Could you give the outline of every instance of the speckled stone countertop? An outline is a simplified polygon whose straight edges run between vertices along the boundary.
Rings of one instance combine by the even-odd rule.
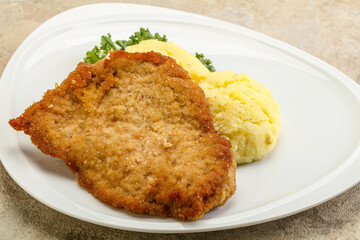
[[[248,227],[215,232],[182,234],[157,234],[132,232],[99,226],[78,220],[60,213],[44,205],[31,197],[16,184],[0,163],[0,239],[145,239],[268,239],[272,240],[293,239],[360,239],[360,185],[357,185],[339,196],[319,206],[292,216],[271,222]],[[360,84],[360,1],[356,0],[256,0],[252,1],[238,0],[228,0],[224,1],[216,0],[181,1],[169,0],[140,0],[138,1],[117,1],[159,6],[191,12],[235,23],[281,40],[305,51],[325,61],[341,71]],[[65,10],[85,4],[96,3],[104,1],[58,0],[54,1],[38,0],[33,1],[21,0],[0,0],[0,68],[1,74],[7,63],[18,46],[36,27],[51,17]]]

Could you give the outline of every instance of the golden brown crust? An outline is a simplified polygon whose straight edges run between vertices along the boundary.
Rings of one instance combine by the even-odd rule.
[[[30,135],[32,142],[44,153],[63,159],[72,171],[79,173],[78,182],[98,199],[113,206],[134,212],[193,219],[201,218],[204,213],[214,207],[223,205],[235,190],[235,164],[229,142],[214,132],[212,120],[203,91],[191,81],[187,72],[172,59],[153,52],[147,53],[128,53],[124,51],[114,51],[106,58],[93,65],[82,63],[56,88],[45,93],[43,99],[29,107],[20,117],[8,121],[14,129]]]

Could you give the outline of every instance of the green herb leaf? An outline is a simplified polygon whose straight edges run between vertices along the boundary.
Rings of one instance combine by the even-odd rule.
[[[107,36],[102,36],[101,39],[101,45],[100,49],[104,50],[110,52],[108,51],[113,51],[118,50],[111,38],[111,34],[110,36],[109,32]]]
[[[138,44],[142,41],[144,40],[148,40],[153,39],[164,42],[167,42],[167,39],[165,35],[161,36],[159,33],[155,33],[153,36],[149,30],[149,29],[140,28],[140,30],[129,37],[129,40],[118,40],[115,42],[119,47],[120,45],[120,50],[125,50],[126,47]]]
[[[92,50],[87,52],[83,62],[92,64],[102,59],[111,51],[120,50],[125,50],[127,46],[130,46],[138,44],[144,40],[148,40],[153,39],[164,42],[168,42],[167,41],[166,35],[161,36],[158,32],[152,35],[149,29],[140,28],[140,30],[129,37],[129,40],[118,40],[113,42],[109,33],[106,35],[101,36],[101,41],[100,46],[95,46]],[[203,53],[196,53],[196,58],[198,58],[200,62],[212,72],[216,71],[213,65],[211,60],[205,58]]]
[[[84,60],[85,63],[95,63],[100,60],[106,56],[108,52],[115,50],[118,50],[116,46],[112,40],[111,41],[111,36],[108,32],[107,36],[103,35],[102,37],[101,35],[101,45],[100,47],[96,46],[90,51],[87,52],[85,57]]]
[[[155,33],[153,36],[149,30],[149,29],[140,28],[140,30],[129,37],[129,40],[118,40],[113,42],[109,33],[106,35],[101,36],[101,41],[100,46],[95,46],[92,50],[87,52],[83,62],[88,63],[94,63],[100,60],[106,56],[110,51],[120,50],[124,50],[128,46],[136,45],[137,44],[144,40],[154,39],[159,41],[168,42],[165,35],[161,36],[159,33]],[[116,46],[118,44],[119,48]]]
[[[87,63],[92,63],[92,64],[98,61],[103,58],[102,54],[103,55],[101,50],[100,50],[98,46],[96,46],[92,49],[94,50],[89,51],[86,53],[86,57],[84,58],[84,62]]]
[[[212,64],[212,61],[211,60],[204,57],[204,54],[200,53],[197,53],[196,51],[196,58],[198,58],[201,63],[206,67],[207,67],[210,72],[215,72],[216,70]]]

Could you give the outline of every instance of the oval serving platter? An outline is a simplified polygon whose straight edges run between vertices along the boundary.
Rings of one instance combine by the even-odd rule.
[[[97,4],[74,8],[49,19],[28,36],[15,52],[4,71],[0,83],[0,99],[2,106],[0,113],[0,157],[3,165],[12,178],[27,192],[35,198],[50,207],[70,216],[93,223],[119,229],[148,232],[195,232],[221,230],[251,225],[278,219],[308,209],[334,197],[359,182],[360,152],[360,88],[354,81],[324,62],[294,47],[269,37],[242,27],[215,19],[184,12],[162,8],[130,4]],[[95,199],[77,184],[76,178],[61,160],[44,155],[32,145],[30,139],[22,133],[14,131],[8,124],[8,120],[21,114],[29,104],[40,99],[44,92],[63,80],[75,68],[87,51],[99,42],[101,35],[111,33],[114,39],[125,39],[142,26],[152,31],[167,35],[168,39],[192,53],[202,52],[212,60],[217,70],[229,70],[239,73],[246,73],[271,90],[280,107],[282,126],[278,144],[273,152],[258,162],[237,167],[237,192],[224,206],[210,211],[201,219],[194,221],[179,221],[175,219],[129,213],[123,210],[111,208]]]

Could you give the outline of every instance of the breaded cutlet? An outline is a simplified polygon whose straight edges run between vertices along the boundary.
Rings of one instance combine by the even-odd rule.
[[[145,53],[130,53],[123,51],[114,51],[106,58],[94,64],[79,63],[76,69],[56,88],[45,93],[42,99],[31,106],[19,117],[8,122],[15,129],[30,135],[32,142],[44,153],[64,160],[69,168],[78,175],[77,182],[100,200],[117,208],[124,208],[132,212],[145,213],[168,217],[198,219],[212,208],[223,205],[235,192],[235,170],[236,166],[229,141],[217,134],[214,130],[212,119],[203,91],[190,79],[188,73],[171,58],[153,52]]]

